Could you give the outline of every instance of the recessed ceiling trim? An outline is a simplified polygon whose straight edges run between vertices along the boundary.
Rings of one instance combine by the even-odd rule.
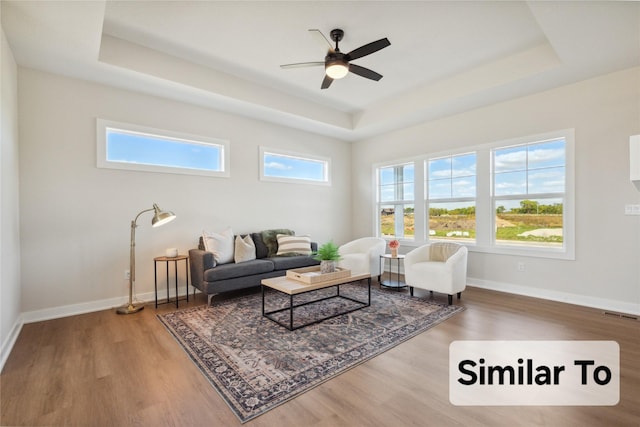
[[[297,116],[302,119],[314,121],[333,127],[346,130],[352,130],[352,120],[351,115],[300,99],[266,87],[257,85],[229,74],[183,60],[173,56],[124,40],[103,33],[98,61],[108,64],[200,90],[209,93],[213,96],[255,105],[262,108],[271,109],[288,116]]]

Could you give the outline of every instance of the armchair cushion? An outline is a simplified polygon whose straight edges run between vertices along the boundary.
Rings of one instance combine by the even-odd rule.
[[[444,262],[456,252],[459,250],[460,246],[459,244],[446,242],[438,242],[430,245],[429,252],[429,261],[435,261]]]

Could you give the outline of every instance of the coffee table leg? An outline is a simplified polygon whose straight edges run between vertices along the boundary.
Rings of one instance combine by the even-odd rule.
[[[368,280],[368,304],[370,307],[371,303],[371,277],[369,277]]]
[[[263,285],[261,285],[262,301],[262,315],[264,318],[265,312],[265,286]]]
[[[293,294],[291,294],[290,297],[290,329],[292,332],[293,328]]]

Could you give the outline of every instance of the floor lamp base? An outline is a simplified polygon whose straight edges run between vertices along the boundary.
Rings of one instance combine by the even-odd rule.
[[[140,311],[144,308],[144,304],[137,305],[129,304],[124,306],[123,306],[116,309],[116,313],[119,314],[131,314],[136,313]]]

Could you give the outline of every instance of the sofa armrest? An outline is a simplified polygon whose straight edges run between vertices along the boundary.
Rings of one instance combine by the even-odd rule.
[[[190,249],[189,252],[190,269],[192,286],[193,286],[204,292],[205,289],[204,284],[204,272],[209,269],[214,268],[216,265],[213,255],[213,253],[198,249]]]

